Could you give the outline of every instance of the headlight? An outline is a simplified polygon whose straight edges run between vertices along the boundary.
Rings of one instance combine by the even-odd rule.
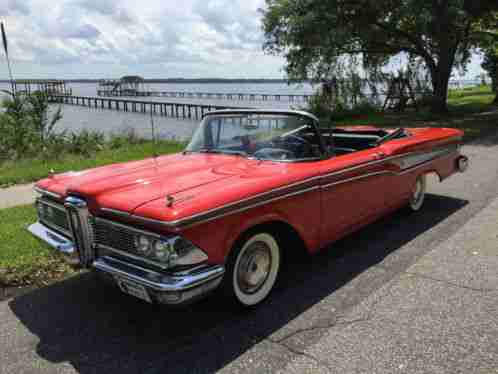
[[[135,238],[135,247],[138,253],[149,260],[156,261],[166,265],[169,267],[195,265],[207,260],[208,256],[200,249],[195,246],[189,241],[179,236],[168,238],[162,238],[160,239],[145,235],[137,235]]]
[[[140,235],[140,236],[135,237],[135,246],[138,252],[143,255],[148,255],[150,251],[151,247],[151,241],[148,237],[144,235]]]
[[[170,259],[171,266],[180,266],[193,265],[198,264],[208,259],[207,255],[200,249],[195,246],[189,241],[179,236],[170,239],[173,249],[173,253]]]
[[[153,254],[154,258],[158,261],[163,263],[167,263],[170,259],[172,253],[172,249],[171,245],[169,241],[161,240],[156,240],[155,242],[154,240]]]

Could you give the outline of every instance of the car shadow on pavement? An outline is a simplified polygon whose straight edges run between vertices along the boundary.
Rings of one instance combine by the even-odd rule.
[[[313,257],[297,258],[285,267],[278,285],[267,302],[252,310],[242,310],[215,294],[191,306],[181,309],[175,309],[149,304],[122,294],[114,287],[101,282],[93,273],[87,273],[29,293],[9,301],[10,308],[31,333],[40,338],[35,351],[40,357],[53,363],[68,362],[80,373],[101,372],[211,372],[223,368],[259,342],[276,332],[326,298],[334,298],[339,291],[356,277],[370,268],[389,260],[387,265],[394,275],[403,271],[430,249],[430,245],[404,246],[449,218],[466,205],[466,201],[438,195],[428,195],[423,211],[413,214],[397,212],[340,241]],[[383,284],[349,291],[343,308],[347,309],[375,291]],[[452,233],[444,230],[448,238]],[[443,240],[438,233],[437,240]]]

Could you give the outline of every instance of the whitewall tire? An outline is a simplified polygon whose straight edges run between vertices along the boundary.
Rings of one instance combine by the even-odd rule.
[[[410,200],[409,206],[412,211],[417,211],[421,209],[425,199],[426,189],[426,175],[420,175],[417,179],[414,186],[412,190],[412,194]]]
[[[280,248],[276,239],[269,233],[260,232],[248,237],[242,244],[235,248],[228,262],[224,282],[224,288],[241,305],[247,307],[255,306],[265,300],[272,290],[276,282],[280,268],[281,256]]]

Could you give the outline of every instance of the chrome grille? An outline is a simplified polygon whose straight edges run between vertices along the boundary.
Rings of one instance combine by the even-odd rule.
[[[135,240],[137,236],[143,235],[154,239],[163,240],[164,236],[151,232],[142,230],[106,219],[95,217],[89,217],[89,224],[93,233],[93,240],[94,248],[97,249],[99,257],[108,255],[112,256],[125,257],[127,261],[140,266],[145,266],[163,270],[168,268],[169,264],[159,262],[144,256],[144,254],[139,252],[136,247]]]
[[[70,229],[65,208],[63,205],[43,198],[39,198],[36,203],[38,212],[38,217],[41,222],[46,225],[68,236],[71,236]]]
[[[104,220],[96,218],[91,218],[90,220],[94,236],[94,244],[101,245],[120,250],[129,252],[136,253],[135,240],[135,235],[133,231],[126,227]]]

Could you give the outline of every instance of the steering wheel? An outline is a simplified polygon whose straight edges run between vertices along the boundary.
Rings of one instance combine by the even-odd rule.
[[[241,135],[240,138],[242,149],[248,154],[249,154],[253,153],[256,148],[254,143],[252,143],[250,137],[247,135]]]
[[[309,141],[301,137],[291,134],[290,135],[280,136],[275,139],[272,140],[272,144],[273,143],[281,147],[284,142],[288,144],[290,147],[295,148],[300,147],[304,147],[306,148],[306,152],[301,152],[303,153],[307,153],[312,154],[313,147]],[[295,149],[293,149],[294,153],[296,153]]]

